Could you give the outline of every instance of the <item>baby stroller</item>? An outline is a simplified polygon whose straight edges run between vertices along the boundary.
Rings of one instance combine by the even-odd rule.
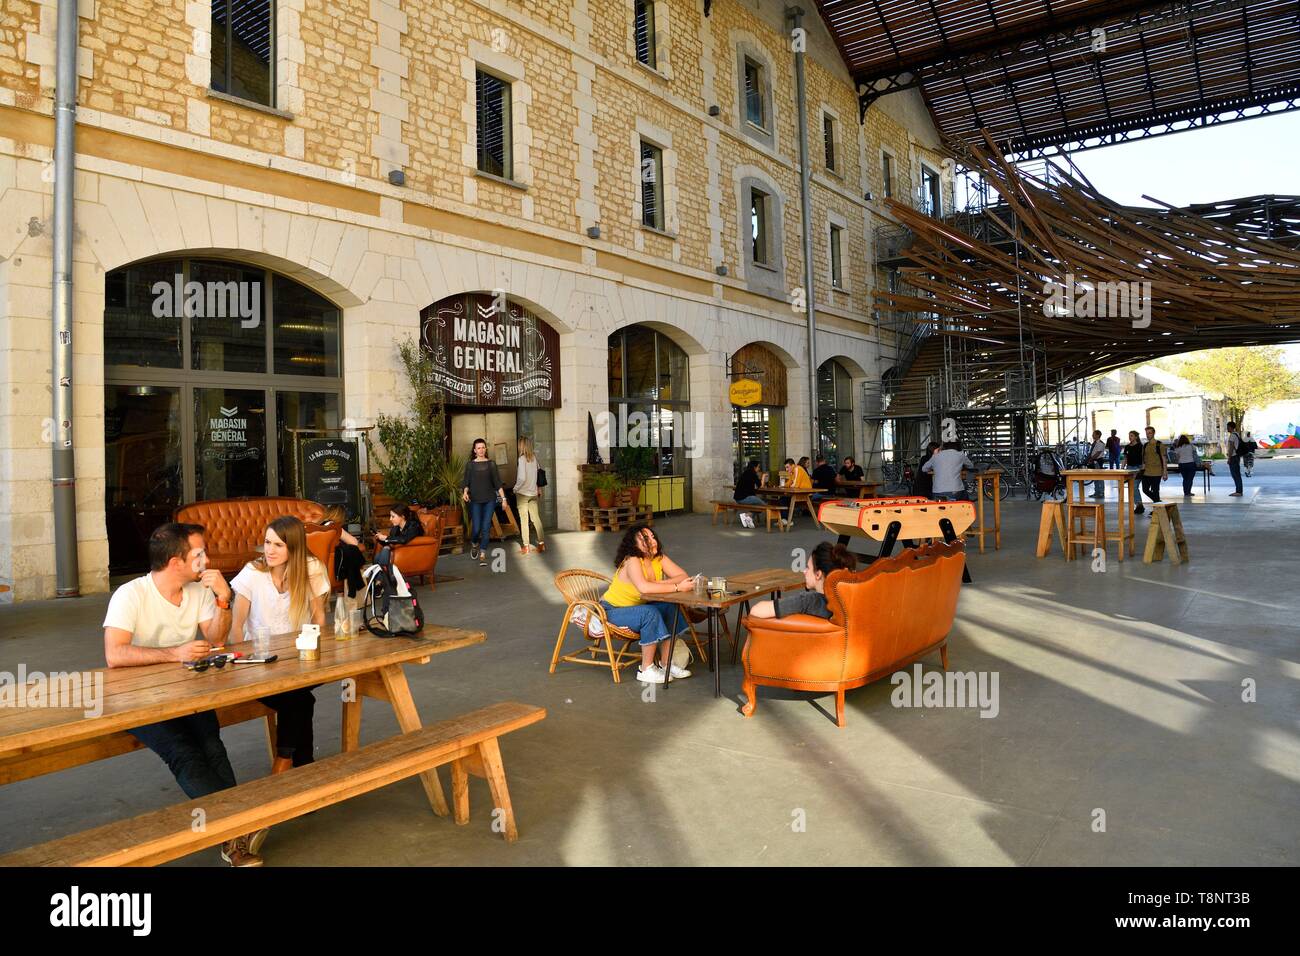
[[[1032,491],[1035,498],[1040,499],[1045,495],[1051,498],[1065,497],[1065,480],[1061,474],[1062,466],[1060,459],[1052,449],[1043,449],[1038,451],[1035,458]]]

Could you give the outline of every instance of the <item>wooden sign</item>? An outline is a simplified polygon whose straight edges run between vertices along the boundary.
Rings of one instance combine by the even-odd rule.
[[[730,402],[735,406],[748,407],[757,404],[762,400],[762,387],[760,383],[752,379],[739,379],[731,384],[729,391]]]
[[[503,296],[475,293],[447,297],[421,311],[421,345],[434,357],[434,382],[443,392],[444,401],[450,405],[551,408],[560,408],[559,336],[557,332],[532,312]]]

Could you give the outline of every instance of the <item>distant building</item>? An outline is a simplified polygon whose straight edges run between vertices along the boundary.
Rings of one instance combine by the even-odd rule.
[[[1128,430],[1137,430],[1142,436],[1147,426],[1155,427],[1157,438],[1168,441],[1185,434],[1205,451],[1212,452],[1226,439],[1227,405],[1221,394],[1205,390],[1170,372],[1152,365],[1145,365],[1134,368],[1117,370],[1087,383],[1086,414],[1089,430],[1100,430],[1107,438],[1112,428],[1126,441]]]

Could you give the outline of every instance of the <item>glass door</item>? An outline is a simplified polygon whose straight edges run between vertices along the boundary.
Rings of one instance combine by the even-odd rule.
[[[195,493],[192,500],[205,500],[268,495],[267,414],[267,392],[263,389],[216,387],[195,387],[194,394],[195,465],[194,469]]]
[[[148,539],[155,527],[170,521],[181,500],[183,471],[182,410],[180,388],[148,385],[108,385],[105,397],[105,513],[108,537],[110,575],[148,570]]]

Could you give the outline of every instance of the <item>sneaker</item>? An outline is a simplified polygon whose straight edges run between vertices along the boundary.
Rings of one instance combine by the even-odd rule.
[[[248,851],[255,856],[260,856],[260,851],[269,833],[269,828],[262,828],[246,837]]]
[[[223,843],[220,854],[223,861],[234,867],[263,867],[263,861],[261,857],[249,851],[247,837],[242,836],[233,840]]]
[[[1103,494],[1093,494],[1088,497],[1096,499],[1104,499],[1106,494],[1102,493]]]
[[[477,559],[479,555],[479,550],[477,544],[471,544],[470,549],[470,554],[471,560]]]
[[[663,684],[665,681],[665,671],[658,665],[651,665],[650,669],[639,668],[637,672],[637,680],[645,683],[658,684]]]
[[[1229,493],[1229,495],[1227,496],[1234,497],[1238,497],[1243,496],[1243,492],[1232,492],[1234,493]]]
[[[1134,514],[1141,514],[1145,513],[1145,507],[1140,505],[1134,509]]]
[[[487,567],[488,563],[484,556],[480,556],[479,561],[479,567]]]
[[[671,678],[675,680],[689,678],[691,675],[691,671],[679,666],[674,663],[670,667],[670,672]]]

